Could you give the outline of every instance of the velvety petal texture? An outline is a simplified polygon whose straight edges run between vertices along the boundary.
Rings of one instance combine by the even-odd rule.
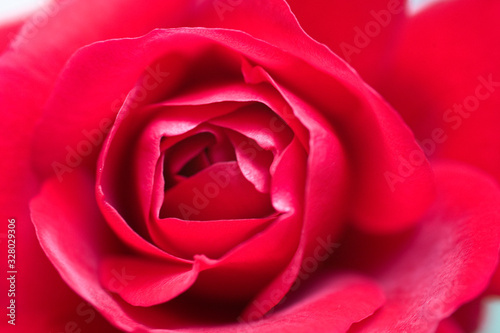
[[[400,32],[397,41],[387,54],[390,60],[387,69],[374,84],[377,89],[400,113],[412,129],[428,156],[432,158],[451,158],[463,161],[476,166],[490,173],[500,180],[500,162],[499,158],[500,138],[497,125],[500,120],[497,110],[500,103],[500,68],[497,60],[500,56],[500,45],[496,42],[500,37],[500,32],[496,25],[500,15],[500,4],[494,1],[444,1],[428,8],[414,17],[410,17]]]
[[[500,37],[500,33],[495,23],[499,19],[500,11],[499,4],[494,1],[442,1],[430,6],[416,15],[408,17],[395,38],[392,46],[386,50],[385,69],[383,73],[370,73],[370,82],[398,111],[412,129],[419,143],[430,158],[451,158],[477,166],[500,180],[499,167],[500,134],[498,130],[499,114],[496,110],[500,104],[500,68],[497,60],[500,55],[500,49],[497,42]],[[489,288],[490,293],[499,294],[498,269]]]
[[[312,4],[308,2],[299,0],[287,0],[304,31],[318,41],[325,44],[334,52],[355,68],[370,83],[374,79],[384,75],[385,66],[390,64],[390,59],[387,55],[387,51],[394,45],[394,40],[407,19],[408,13],[407,0],[356,0],[352,1],[322,0],[316,1]]]
[[[499,206],[500,194],[498,187],[492,179],[466,167],[443,163],[436,166],[435,170],[438,186],[437,200],[420,224],[397,254],[392,253],[392,258],[378,278],[386,293],[387,303],[373,316],[355,327],[351,332],[380,332],[397,331],[428,332],[436,329],[440,321],[448,317],[461,305],[478,296],[487,285],[498,260],[499,240],[499,226],[497,222],[500,214]]]

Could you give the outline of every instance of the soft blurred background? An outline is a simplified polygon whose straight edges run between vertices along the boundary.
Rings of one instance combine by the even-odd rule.
[[[20,17],[29,13],[33,10],[47,2],[47,0],[0,0],[0,22],[1,22],[15,18]]]
[[[47,2],[49,0],[0,0],[0,23],[17,19],[29,14],[31,12]],[[500,333],[500,298],[491,298],[484,303],[485,311],[484,325],[476,333]],[[409,0],[411,13],[415,13],[436,1],[444,1],[442,0]]]

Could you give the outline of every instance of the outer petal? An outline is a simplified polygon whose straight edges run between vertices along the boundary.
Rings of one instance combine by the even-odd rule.
[[[379,288],[370,281],[351,274],[343,274],[339,276],[326,278],[322,281],[316,281],[315,287],[307,291],[305,295],[288,306],[259,321],[247,322],[240,320],[238,324],[219,326],[194,327],[187,329],[172,330],[156,329],[150,331],[153,333],[187,332],[192,333],[262,333],[283,332],[306,333],[313,332],[344,333],[355,322],[362,320],[377,310],[384,301],[384,297]]]
[[[125,260],[106,261],[106,266],[111,271],[105,271],[99,276],[100,262],[114,253],[123,253],[123,248],[109,228],[100,213],[94,198],[94,179],[82,171],[76,171],[61,183],[54,179],[46,182],[41,192],[31,203],[32,216],[40,243],[49,258],[67,284],[82,297],[98,309],[109,321],[125,331],[146,330],[145,325],[156,327],[167,327],[175,325],[180,321],[186,326],[186,318],[179,319],[174,312],[152,307],[148,308],[133,307],[121,301],[103,289],[101,282],[134,299],[133,289],[142,287],[144,282],[138,273],[140,266]],[[178,269],[176,273],[171,271],[170,281],[153,276],[149,277],[157,283],[172,286],[177,283],[177,292],[190,282],[181,280],[186,277],[185,270]],[[182,277],[175,282],[174,273]],[[143,288],[143,292],[149,292],[148,288]]]
[[[407,1],[403,0],[358,0],[350,1],[328,0],[318,0],[313,3],[301,0],[287,0],[300,24],[309,35],[318,41],[325,44],[333,51],[353,66],[369,83],[374,75],[382,73],[385,65],[387,49],[391,47],[394,39],[406,18],[405,6]]]
[[[373,316],[356,327],[352,332],[429,332],[437,328],[439,322],[453,313],[459,306],[476,297],[484,290],[497,263],[499,246],[500,191],[491,179],[470,169],[449,164],[439,164],[435,169],[438,186],[438,197],[436,202],[408,242],[382,273],[380,280],[385,289],[388,300],[385,306]],[[368,247],[361,251],[371,251]]]
[[[158,1],[145,6],[141,1],[127,0],[116,0],[104,2],[98,1],[76,1],[52,1],[29,19],[13,40],[10,49],[1,56],[0,76],[11,88],[2,88],[2,109],[16,114],[18,119],[24,119],[22,127],[6,124],[7,126],[22,130],[25,135],[24,145],[31,141],[31,135],[34,122],[40,115],[42,106],[51,92],[58,74],[70,56],[80,47],[103,39],[141,35],[157,27],[169,27],[174,25],[186,15],[191,4],[179,1],[168,2]],[[110,22],[129,22],[129,24],[110,24]],[[51,159],[49,163],[59,160]]]
[[[447,318],[440,323],[436,331],[436,333],[464,333],[464,331],[451,319]]]
[[[13,218],[16,219],[16,262],[18,271],[16,296],[18,320],[15,327],[8,324],[6,320],[1,320],[0,327],[1,332],[22,331],[61,331],[76,326],[96,331],[103,330],[113,331],[109,324],[87,303],[69,289],[48,260],[38,244],[29,213],[28,205],[30,198],[37,192],[37,182],[31,170],[30,161],[32,130],[38,115],[37,110],[43,99],[38,93],[43,85],[33,72],[17,67],[4,55],[0,59],[0,130],[0,152],[2,156],[0,163],[0,215],[3,222]],[[7,251],[7,225],[5,222],[0,231],[2,250]],[[1,290],[8,290],[6,278],[0,282]],[[54,294],[54,289],[61,292]],[[42,307],[45,311],[39,311]]]
[[[26,332],[61,332],[67,330],[78,330],[100,332],[118,332],[91,304],[84,300],[69,287],[61,278],[41,248],[35,234],[27,204],[31,196],[35,194],[35,180],[30,174],[29,166],[23,158],[27,159],[26,152],[21,147],[18,140],[8,140],[2,137],[1,141],[1,152],[5,159],[0,166],[1,170],[0,185],[2,189],[0,196],[0,215],[4,223],[0,229],[0,248],[7,254],[7,219],[15,219],[16,229],[16,284],[16,326],[7,323],[7,317],[0,322],[0,331],[7,333]],[[15,128],[9,129],[2,127],[9,122],[1,122],[2,134],[12,138],[23,136],[15,133]],[[7,279],[3,278],[0,283],[0,287],[7,292],[2,297],[2,302],[7,301],[7,293],[9,289]],[[5,272],[7,267],[5,262],[0,265]]]
[[[372,313],[384,302],[384,296],[371,282],[352,275],[340,274],[335,277],[330,276],[320,281],[314,281],[314,287],[300,295],[297,300],[287,307],[274,313],[265,319],[254,322],[242,323],[241,332],[265,332],[292,332],[301,333],[316,332],[345,333],[354,322],[359,321]]]
[[[119,293],[122,298],[130,304],[136,306],[150,306],[166,302],[186,291],[194,282],[198,274],[198,265],[175,264],[168,262],[155,261],[146,259],[142,255],[134,258],[127,258],[113,257],[103,261],[101,268],[100,279],[103,286],[108,290],[114,292]]]
[[[495,294],[500,295],[500,268],[497,267],[497,269],[494,274],[490,283],[490,285],[488,289],[488,292]]]
[[[81,47],[96,41],[113,38],[138,36],[158,27],[171,27],[179,23],[189,11],[192,6],[191,2],[172,1],[167,3],[162,1],[151,2],[146,5],[140,1],[132,0],[116,0],[104,2],[98,1],[51,1],[32,16],[14,40],[12,50],[8,56],[11,61],[36,73],[42,73],[45,82],[51,82],[56,76],[71,54]],[[39,94],[46,93],[51,87],[50,83],[35,93]],[[128,24],[113,24],[118,22],[128,22]]]
[[[483,323],[485,320],[486,313],[485,315],[486,300],[483,294],[477,297],[471,301],[463,305],[449,317],[449,321],[455,323],[459,327],[465,332],[475,332],[484,327]]]
[[[32,217],[37,230],[37,235],[44,250],[63,278],[71,287],[86,299],[105,307],[108,311],[121,319],[123,314],[119,315],[120,309],[116,302],[99,285],[97,271],[100,258],[104,255],[120,248],[115,238],[111,233],[99,213],[93,195],[92,177],[81,173],[76,173],[63,183],[58,183],[55,179],[46,183],[40,195],[33,200],[31,204]],[[74,189],[79,189],[79,195],[75,195]],[[123,280],[117,279],[123,284]]]
[[[464,161],[487,171],[500,180],[500,135],[497,127],[500,122],[500,67],[497,62],[500,57],[500,33],[497,23],[500,18],[500,2],[486,0],[463,0],[459,1],[443,1],[410,18],[398,37],[398,41],[388,55],[388,69],[379,77],[375,87],[401,114],[412,129],[428,155],[434,158],[452,158]]]

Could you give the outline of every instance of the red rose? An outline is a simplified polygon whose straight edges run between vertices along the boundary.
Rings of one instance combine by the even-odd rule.
[[[357,27],[366,17],[358,16],[350,5],[337,5],[343,18],[326,39],[321,29],[332,11],[326,11],[314,22],[300,3],[276,1],[218,1],[144,5],[136,1],[69,1],[50,4],[24,23],[0,59],[4,149],[2,207],[7,223],[7,250],[13,255],[5,290],[12,291],[6,327],[40,330],[109,332],[115,328],[125,331],[184,332],[425,332],[456,329],[456,323],[447,317],[485,290],[498,261],[500,193],[496,182],[481,171],[450,161],[429,161],[428,141],[419,141],[395,110],[346,63],[360,55],[352,64],[390,100],[397,100],[399,71],[382,81],[379,69],[371,70],[366,61],[386,53],[397,25],[412,27],[424,13],[414,18],[405,16],[398,1],[363,4],[373,19],[362,29]],[[445,140],[446,132],[433,127],[429,136],[436,142]],[[345,28],[355,26],[354,44],[345,43]],[[484,75],[481,79],[494,89],[495,81]],[[305,34],[293,14],[316,40]],[[405,106],[396,108],[405,116]]]

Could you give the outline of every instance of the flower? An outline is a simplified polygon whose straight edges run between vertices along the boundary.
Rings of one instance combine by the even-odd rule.
[[[41,266],[19,262],[19,271],[37,272],[40,284],[66,289],[62,295],[72,306],[55,299],[47,309],[58,319],[44,323],[45,313],[19,325],[71,330],[93,324],[93,331],[110,331],[109,323],[121,331],[246,332],[289,331],[378,332],[428,332],[457,325],[449,316],[485,291],[497,264],[499,244],[498,224],[500,195],[497,182],[484,172],[454,161],[439,161],[432,156],[450,133],[439,127],[426,128],[432,140],[414,140],[419,128],[408,116],[401,91],[406,81],[406,41],[402,39],[402,55],[372,71],[369,61],[388,52],[398,25],[411,37],[412,26],[443,7],[412,17],[405,16],[402,3],[392,0],[368,7],[369,21],[344,4],[339,26],[327,35],[322,27],[329,27],[329,9],[319,20],[310,20],[313,11],[300,2],[220,1],[208,2],[183,2],[144,4],[135,1],[85,2],[53,2],[26,22],[0,58],[2,77],[4,109],[19,111],[5,114],[5,135],[22,131],[26,135],[6,143],[4,171],[21,176],[3,181],[13,194],[2,199],[14,211],[8,220],[15,220],[19,242],[31,240],[17,249],[20,257],[31,252]],[[494,74],[483,74],[474,93],[463,105],[495,96]],[[39,286],[25,287],[35,278],[19,276],[18,301],[46,293]],[[97,13],[92,23],[61,31],[60,26],[86,18],[88,12]],[[385,67],[390,71],[384,81],[380,75]],[[355,32],[351,44],[345,34]],[[28,222],[33,220],[37,238]],[[340,27],[355,25],[351,32]]]

